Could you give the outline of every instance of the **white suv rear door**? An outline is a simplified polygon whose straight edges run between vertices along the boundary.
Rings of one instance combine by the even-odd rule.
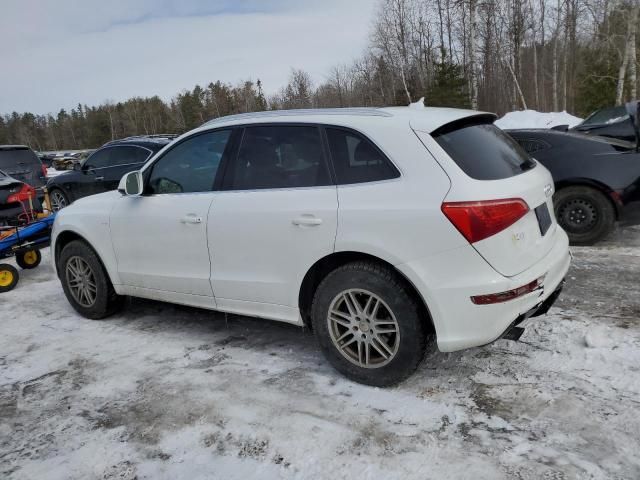
[[[160,291],[189,296],[188,304],[215,305],[210,282],[210,259],[207,241],[207,218],[214,195],[212,191],[220,163],[231,136],[231,130],[221,130],[191,136],[169,149],[144,172],[146,183],[144,195],[137,197],[123,196],[116,204],[111,214],[110,227],[113,245],[118,264],[118,273],[123,284],[136,289],[135,295],[156,297],[152,292]],[[180,300],[173,296],[172,301]]]
[[[306,272],[319,259],[333,252],[337,225],[337,193],[331,177],[319,127],[311,125],[272,125],[246,126],[235,160],[231,160],[225,171],[222,190],[216,193],[208,218],[208,235],[212,261],[211,280],[218,307],[224,310],[266,316],[290,316],[290,321],[297,322],[298,288]]]

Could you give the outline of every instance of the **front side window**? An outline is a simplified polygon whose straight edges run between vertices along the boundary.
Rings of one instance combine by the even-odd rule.
[[[95,152],[89,157],[87,159],[84,165],[84,169],[90,169],[103,168],[109,166],[111,162],[111,156],[112,148],[105,148]]]
[[[222,158],[229,144],[231,130],[223,130],[201,134],[187,139],[168,151],[157,161],[153,164],[147,187],[147,194],[165,194],[199,192],[211,191]]]
[[[320,131],[316,126],[257,126],[255,127],[246,127],[236,161],[228,171],[225,180],[225,188],[232,190],[243,190],[304,187],[330,185],[332,183],[323,152]]]
[[[338,184],[352,184],[392,179],[399,177],[399,173],[383,153],[364,137],[352,131],[334,128],[326,128],[327,137]]]

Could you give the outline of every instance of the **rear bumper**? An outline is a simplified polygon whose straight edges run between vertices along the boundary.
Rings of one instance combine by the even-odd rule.
[[[540,316],[546,314],[553,305],[560,295],[564,286],[565,280],[563,280],[553,293],[548,298],[525,313],[520,315],[504,333],[499,338],[507,339],[517,341],[524,332],[524,328],[519,325],[529,318]]]
[[[553,247],[546,256],[526,271],[512,277],[504,277],[498,273],[478,255],[471,245],[443,253],[437,256],[397,265],[398,269],[415,285],[427,303],[436,332],[438,346],[441,351],[448,352],[487,344],[499,338],[513,325],[521,322],[524,315],[543,314],[542,307],[557,291],[568,271],[571,259],[568,247],[568,237],[561,228],[556,228]],[[470,296],[506,291],[524,285],[544,275],[543,288],[515,299],[500,303],[485,305],[476,305],[471,302]]]

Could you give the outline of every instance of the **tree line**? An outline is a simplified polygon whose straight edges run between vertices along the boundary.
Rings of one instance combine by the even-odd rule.
[[[69,111],[61,110],[55,115],[38,115],[16,112],[0,115],[0,143],[28,144],[37,151],[96,147],[109,140],[137,134],[180,133],[196,127],[209,119],[232,114],[271,109],[405,105],[424,96],[426,105],[480,109],[500,113],[529,108],[545,111],[565,110],[583,116],[600,107],[617,104],[637,97],[638,34],[640,0],[379,0],[366,51],[352,62],[334,66],[317,85],[304,70],[292,70],[287,84],[274,94],[266,96],[260,81],[247,80],[235,85],[218,81],[181,92],[166,102],[157,96],[146,98],[138,97],[120,102],[106,102],[97,106],[78,105]]]

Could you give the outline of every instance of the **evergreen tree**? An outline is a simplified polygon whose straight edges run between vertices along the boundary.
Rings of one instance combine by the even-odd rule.
[[[427,106],[433,106],[463,108],[470,108],[470,103],[468,89],[468,85],[460,65],[445,61],[437,64],[435,71],[435,76],[433,86],[427,90],[425,102]]]

